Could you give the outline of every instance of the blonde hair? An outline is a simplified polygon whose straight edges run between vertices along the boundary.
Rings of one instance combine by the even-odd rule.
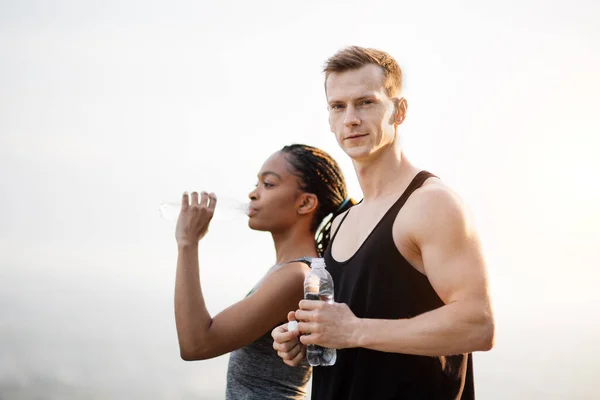
[[[385,52],[375,49],[356,46],[351,46],[342,49],[327,60],[323,69],[325,76],[325,86],[329,76],[333,73],[341,73],[346,71],[359,69],[367,65],[372,64],[379,66],[382,70],[384,74],[384,86],[389,97],[396,97],[402,91],[402,71],[395,59]]]

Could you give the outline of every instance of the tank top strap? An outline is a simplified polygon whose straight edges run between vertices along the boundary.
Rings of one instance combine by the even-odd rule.
[[[261,279],[247,294],[246,297],[256,290],[260,285],[265,278],[270,274],[278,270],[284,266],[296,262],[300,262],[305,264],[310,267],[313,259],[314,258],[309,256],[305,256],[299,258],[288,261],[273,265]]]
[[[432,177],[437,177],[437,176],[427,171],[423,170],[417,173],[401,196],[399,198],[392,206],[389,210],[387,214],[393,216],[391,221],[395,220],[398,213],[412,194],[415,191],[421,187],[426,180]]]
[[[297,259],[291,260],[284,263],[282,264],[285,265],[296,262],[300,262],[305,264],[310,267],[312,263],[313,257],[308,256],[304,256]]]
[[[335,231],[329,242],[330,244],[333,243],[334,240],[337,235],[338,232],[345,219],[346,219],[349,214],[351,209],[348,209],[342,218]]]

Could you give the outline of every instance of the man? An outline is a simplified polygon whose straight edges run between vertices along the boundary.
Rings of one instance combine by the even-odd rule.
[[[344,152],[352,159],[364,197],[363,201],[335,219],[332,228],[332,238],[325,255],[325,261],[335,283],[335,303],[302,300],[298,310],[287,315],[289,320],[299,320],[298,331],[288,331],[285,324],[273,330],[274,347],[287,365],[296,365],[305,355],[304,345],[313,344],[338,349],[337,362],[333,367],[314,367],[312,399],[471,399],[475,397],[471,352],[489,350],[493,347],[494,324],[484,260],[478,236],[471,220],[458,196],[435,176],[412,165],[400,148],[399,133],[407,111],[407,101],[401,97],[402,73],[396,61],[385,52],[357,47],[350,47],[340,51],[328,60],[324,69],[330,128]]]

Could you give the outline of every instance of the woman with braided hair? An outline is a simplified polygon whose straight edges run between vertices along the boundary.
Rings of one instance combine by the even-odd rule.
[[[267,159],[259,172],[257,185],[250,194],[249,227],[254,230],[270,232],[275,246],[276,262],[245,298],[213,317],[209,313],[204,303],[199,276],[199,242],[206,233],[218,200],[214,194],[192,192],[191,199],[184,192],[176,232],[178,251],[175,296],[175,316],[181,357],[187,361],[208,359],[231,352],[227,376],[226,399],[302,399],[306,394],[306,385],[310,376],[310,367],[306,362],[295,368],[285,365],[273,348],[273,340],[270,334],[274,327],[287,320],[288,310],[296,308],[303,295],[303,281],[310,268],[310,259],[322,255],[328,243],[332,219],[356,203],[349,198],[343,175],[336,161],[324,151],[307,145],[295,144],[282,148]]]

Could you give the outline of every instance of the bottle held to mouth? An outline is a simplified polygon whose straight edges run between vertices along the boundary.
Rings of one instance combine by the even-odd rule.
[[[233,197],[217,195],[217,202],[214,213],[213,220],[230,220],[239,219],[243,217],[247,217],[249,209],[249,201],[242,201]],[[161,218],[168,221],[177,221],[181,208],[181,202],[165,202],[160,204],[159,210]]]

